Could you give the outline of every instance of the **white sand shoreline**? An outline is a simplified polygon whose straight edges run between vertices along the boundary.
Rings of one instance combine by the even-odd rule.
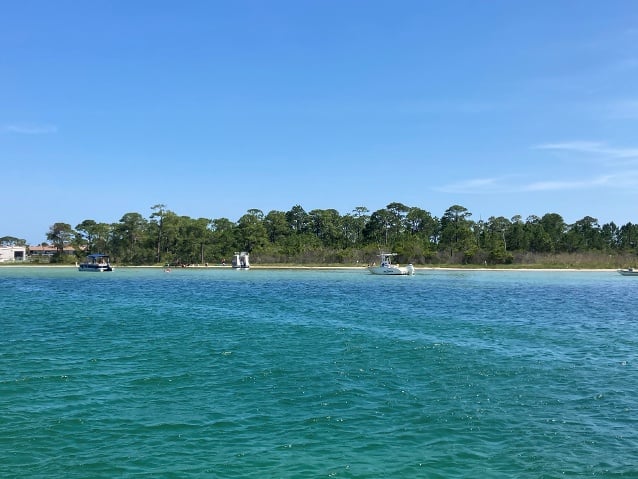
[[[415,266],[415,271],[456,271],[461,272],[465,271],[470,272],[474,271],[487,272],[617,272],[621,268],[534,268],[530,267],[502,268],[476,267],[446,267],[424,266]],[[365,271],[367,266],[314,266],[292,265],[251,265],[251,269],[260,269],[264,270],[273,269],[316,270],[358,270]],[[20,264],[12,263],[10,264],[0,264],[0,268],[24,267],[25,268],[77,268],[76,265],[32,264]],[[180,270],[225,269],[233,269],[230,265],[195,265],[184,267],[174,266],[170,267],[175,270]],[[113,265],[114,269],[164,269],[164,266],[150,265],[152,266],[123,266]]]

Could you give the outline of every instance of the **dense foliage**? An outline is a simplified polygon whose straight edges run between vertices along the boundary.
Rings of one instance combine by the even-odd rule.
[[[269,263],[314,263],[351,264],[372,262],[380,249],[399,253],[399,261],[420,264],[490,264],[532,263],[534,255],[553,255],[583,253],[607,257],[622,255],[631,257],[637,253],[638,226],[631,223],[619,227],[612,222],[601,226],[596,218],[587,217],[568,225],[558,213],[548,213],[541,217],[531,216],[524,220],[519,215],[512,218],[496,217],[474,221],[466,208],[455,204],[447,209],[441,218],[434,217],[429,211],[395,202],[371,213],[364,207],[357,207],[350,213],[343,215],[333,209],[317,209],[307,212],[298,204],[287,211],[271,211],[265,215],[260,209],[250,209],[236,223],[226,218],[213,219],[179,216],[161,204],[151,207],[152,212],[147,219],[139,213],[126,213],[117,223],[109,224],[87,219],[73,228],[67,223],[54,223],[46,237],[58,250],[61,261],[63,246],[72,245],[77,251],[109,253],[114,261],[123,264],[217,264],[239,250],[250,252],[254,262]]]
[[[26,246],[26,240],[11,236],[2,236],[4,237],[0,237],[0,247],[25,246]]]

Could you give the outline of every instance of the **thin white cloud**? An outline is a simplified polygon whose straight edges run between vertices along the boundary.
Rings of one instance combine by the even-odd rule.
[[[535,149],[571,152],[603,156],[615,159],[627,159],[638,158],[638,148],[616,148],[610,147],[602,142],[580,141],[570,141],[572,142],[551,143],[543,144],[535,146]]]
[[[511,185],[508,185],[509,182],[503,177],[496,177],[494,178],[478,178],[465,180],[441,186],[435,188],[435,190],[446,193],[464,193],[473,194],[502,192],[511,190]]]
[[[605,175],[603,176],[595,177],[590,179],[554,181],[541,181],[528,184],[521,187],[521,190],[530,192],[547,191],[559,191],[581,189],[588,189],[590,188],[611,185],[613,177],[612,175]]]
[[[58,128],[54,125],[32,124],[26,124],[15,124],[5,125],[4,130],[7,132],[12,133],[32,135],[47,134],[56,133]]]
[[[638,170],[628,170],[618,174],[610,175],[609,180],[609,184],[615,188],[629,188],[633,189],[638,188]]]
[[[497,194],[529,192],[527,193],[594,189],[601,188],[638,188],[638,170],[633,170],[620,173],[595,176],[590,178],[570,179],[524,182],[513,180],[514,176],[495,178],[482,178],[470,179],[445,185],[435,188],[436,191],[454,194]]]
[[[609,160],[613,160],[613,170],[608,168],[593,176],[577,178],[570,176],[566,178],[558,178],[554,177],[548,180],[525,181],[521,175],[512,174],[495,177],[472,178],[447,184],[434,188],[439,192],[455,194],[490,194],[547,192],[556,191],[584,190],[612,188],[619,189],[638,188],[638,169],[636,169],[636,160],[638,160],[638,148],[623,148],[611,147],[604,142],[588,141],[566,141],[568,142],[547,143],[534,146],[535,149],[570,153],[580,155],[588,155],[598,159],[604,159],[607,167],[609,167]]]

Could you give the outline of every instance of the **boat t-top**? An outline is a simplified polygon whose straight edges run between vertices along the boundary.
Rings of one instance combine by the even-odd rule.
[[[89,254],[84,262],[79,264],[79,271],[83,271],[104,272],[114,270],[110,264],[109,255],[95,253],[97,254]]]
[[[392,263],[392,257],[398,255],[395,253],[383,253],[379,254],[380,262],[378,266],[374,264],[368,267],[368,269],[372,274],[383,275],[415,275],[415,270],[412,264],[408,264],[407,266],[401,266]]]
[[[249,253],[245,252],[235,252],[232,261],[232,267],[236,269],[250,269],[249,258]]]

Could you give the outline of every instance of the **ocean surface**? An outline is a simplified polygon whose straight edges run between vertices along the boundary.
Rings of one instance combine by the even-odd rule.
[[[381,277],[360,270],[178,269],[120,268],[111,273],[81,273],[73,268],[1,267],[0,272],[0,478],[481,478],[638,477],[638,279],[611,272],[440,271],[418,270],[415,277]]]

